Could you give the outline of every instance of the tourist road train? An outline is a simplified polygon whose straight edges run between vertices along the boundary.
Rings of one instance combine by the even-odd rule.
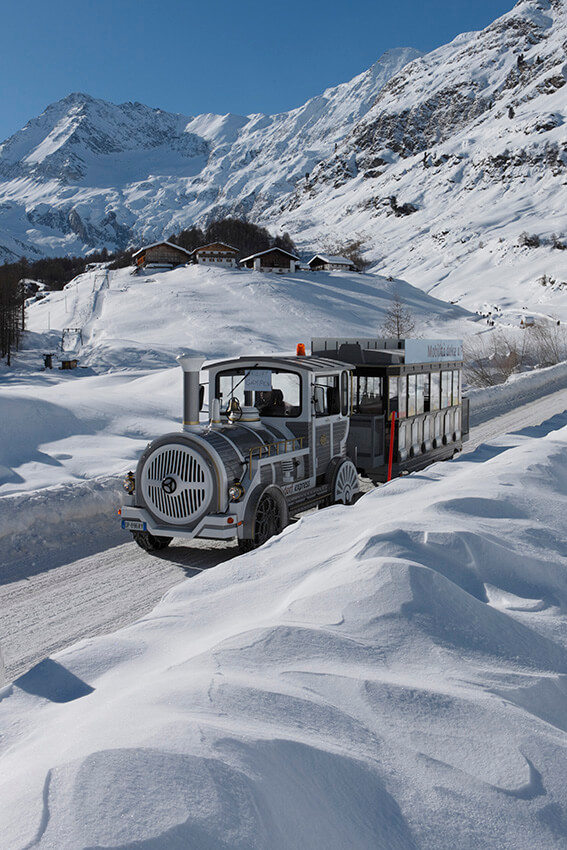
[[[462,397],[462,345],[460,340],[319,338],[312,340],[310,356],[300,343],[295,356],[249,355],[204,363],[202,358],[182,354],[178,359],[183,372],[183,430],[154,439],[140,457],[135,474],[129,472],[124,484],[127,495],[119,512],[122,528],[131,531],[136,542],[148,552],[163,549],[175,538],[237,539],[242,552],[255,548],[283,529],[294,516],[310,508],[353,503],[359,492],[359,474],[378,484],[419,469],[458,453],[469,432],[468,400]],[[199,383],[202,372],[208,372],[208,421],[200,421],[207,385]]]

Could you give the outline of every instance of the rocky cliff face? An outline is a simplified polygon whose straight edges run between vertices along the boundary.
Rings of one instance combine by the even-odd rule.
[[[509,280],[533,288],[539,276],[546,273],[564,283],[567,273],[560,247],[567,242],[566,204],[567,149],[565,84],[567,80],[567,8],[564,0],[522,0],[513,9],[482,32],[464,34],[451,43],[407,65],[382,88],[373,106],[338,146],[333,155],[314,169],[308,180],[276,212],[281,225],[293,232],[301,230],[307,241],[324,232],[335,246],[348,237],[360,240],[377,270],[407,279],[439,296],[476,307],[473,277],[482,274],[492,287],[494,303],[509,297]],[[521,235],[525,232],[537,236],[530,250]],[[539,240],[538,252],[532,247]]]

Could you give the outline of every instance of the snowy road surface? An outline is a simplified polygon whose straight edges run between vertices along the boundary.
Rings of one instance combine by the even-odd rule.
[[[138,619],[151,610],[167,590],[184,579],[232,558],[237,554],[237,545],[210,541],[193,541],[190,546],[173,546],[159,556],[149,555],[130,541],[93,555],[61,564],[42,572],[36,572],[21,566],[4,576],[0,588],[0,603],[2,614],[0,629],[0,646],[4,659],[6,680],[13,680],[43,658],[80,640],[116,630]],[[567,410],[567,389],[563,389],[473,427],[465,452],[471,452],[482,443],[506,433],[540,424],[556,414]],[[470,413],[474,423],[474,411]]]
[[[503,434],[515,432],[527,427],[538,425],[557,414],[567,410],[567,389],[561,389],[551,394],[530,402],[479,424],[474,426],[474,413],[471,409],[472,428],[469,441],[465,444],[464,451],[469,452],[477,448],[480,444]]]
[[[3,612],[0,639],[5,665],[6,678],[9,682],[47,656],[84,638],[112,631],[136,620],[152,609],[168,589],[183,580],[233,557],[237,551],[236,545],[211,541],[195,541],[190,548],[173,546],[159,556],[150,556],[129,540],[126,534],[124,544],[31,576],[26,576],[0,587],[0,604]]]

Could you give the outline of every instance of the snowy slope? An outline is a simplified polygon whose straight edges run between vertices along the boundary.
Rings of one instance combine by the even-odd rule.
[[[392,483],[364,497],[354,508],[335,507],[306,518],[261,549],[204,573],[172,590],[151,615],[117,634],[84,642],[42,663],[0,692],[0,748],[1,844],[8,850],[91,847],[289,850],[293,847],[419,850],[564,848],[567,837],[565,818],[567,776],[565,708],[567,573],[562,537],[567,496],[564,458],[567,447],[565,417],[559,430],[542,429],[482,448],[469,457]]]
[[[567,418],[562,414],[535,430],[494,440],[451,464],[440,464],[369,493],[352,508],[334,508],[305,517],[255,553],[228,561],[201,553],[204,572],[176,587],[153,612],[117,634],[88,639],[41,662],[0,690],[0,842],[1,850],[105,848],[289,850],[293,847],[419,850],[563,848],[566,840],[565,686],[567,662],[563,528],[567,496]],[[24,577],[41,577],[47,594],[33,599],[35,630],[47,612],[58,628],[54,645],[62,646],[65,634],[93,634],[87,589],[113,582],[101,599],[97,624],[127,619],[130,584],[163,567],[158,559],[149,567],[133,542],[77,564],[70,584],[59,584],[54,575],[58,550],[74,542],[77,558],[119,539],[108,532],[119,496],[116,477],[132,465],[149,438],[179,427],[181,378],[174,357],[184,349],[215,357],[250,350],[288,350],[318,334],[375,333],[397,289],[427,335],[445,337],[490,330],[480,317],[434,299],[406,283],[369,274],[303,273],[291,277],[189,266],[168,272],[95,269],[30,306],[26,336],[13,370],[0,373],[3,438],[0,445],[0,579],[13,606],[33,590]],[[492,414],[532,384],[543,390],[566,379],[564,364],[542,377],[522,376],[512,390],[492,390],[484,401]],[[42,371],[42,354],[63,342],[80,361],[78,371]],[[64,632],[69,605],[76,614],[72,632]],[[195,559],[189,556],[187,574],[195,575]],[[121,553],[134,547],[139,561]],[[22,657],[38,657],[28,645]]]
[[[259,353],[294,352],[298,341],[308,345],[314,335],[377,334],[394,292],[398,292],[427,335],[441,337],[461,336],[465,329],[477,330],[477,319],[458,307],[445,304],[400,281],[389,281],[378,276],[335,272],[308,272],[282,276],[235,270],[223,270],[194,265],[169,271],[153,270],[133,275],[130,268],[108,273],[101,269],[79,276],[61,292],[54,292],[29,306],[23,348],[15,360],[15,372],[0,373],[0,395],[4,438],[0,443],[0,496],[127,472],[149,439],[177,425],[181,411],[181,380],[175,357],[184,351],[203,355],[209,359],[236,355],[252,350]],[[63,356],[79,358],[80,369],[73,371],[43,370],[43,352],[56,352],[55,368]],[[11,523],[6,513],[5,534]]]

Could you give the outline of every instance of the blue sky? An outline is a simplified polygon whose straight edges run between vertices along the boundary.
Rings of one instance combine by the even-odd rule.
[[[428,51],[469,30],[482,29],[514,5],[513,0],[405,0],[401,3],[372,0],[289,0],[282,4],[261,0],[217,0],[213,2],[138,0],[22,0],[4,5],[2,15],[3,42],[0,57],[1,93],[0,140],[9,137],[49,104],[76,90],[114,102],[137,101],[166,110],[193,115],[205,112],[227,113],[280,112],[299,106],[309,98],[368,69],[388,48],[409,46]]]

